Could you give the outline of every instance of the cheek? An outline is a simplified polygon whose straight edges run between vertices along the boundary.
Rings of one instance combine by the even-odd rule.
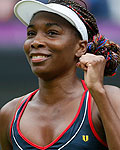
[[[28,40],[27,39],[24,43],[24,52],[27,54],[29,54],[30,47],[30,43],[32,43]]]
[[[57,52],[55,53],[57,53],[57,57],[54,58],[56,58],[55,62],[56,61],[57,64],[57,61],[59,65],[61,62],[61,65],[65,65],[66,67],[70,65],[74,64],[75,59],[74,48],[72,44],[71,43],[69,44],[66,42],[62,43],[59,44],[59,48],[58,50],[57,47],[58,49],[57,45],[56,48]]]
[[[75,49],[76,45],[75,40],[74,40],[70,37],[65,38],[67,37],[62,37],[62,39],[54,41],[54,43],[51,43],[51,49],[55,50],[55,51],[58,55],[57,60],[61,61],[62,62],[63,60],[63,64],[65,61],[67,65],[67,62],[72,63],[75,61]]]
[[[29,53],[30,51],[30,41],[26,40],[24,43],[24,46],[23,46],[26,57],[30,65]]]
[[[59,40],[53,40],[51,43],[51,40],[49,44],[48,42],[49,47],[51,48],[49,49],[54,49],[59,52],[63,51],[67,51],[66,52],[70,50],[73,50],[74,49],[74,45],[73,41],[75,41],[70,38],[69,39],[65,37],[61,36],[63,37],[59,38]]]

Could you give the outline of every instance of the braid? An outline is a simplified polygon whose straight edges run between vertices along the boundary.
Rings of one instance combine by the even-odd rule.
[[[113,76],[115,73],[117,69],[117,67],[120,63],[120,47],[116,44],[114,42],[110,41],[106,38],[103,36],[99,34],[99,32],[96,21],[95,17],[88,11],[85,2],[82,0],[49,0],[49,3],[55,3],[63,5],[73,10],[79,17],[83,22],[85,25],[87,29],[89,42],[88,44],[87,53],[91,53],[97,55],[103,55],[105,58],[107,62],[106,63],[104,74],[106,76]],[[78,3],[78,1],[83,3],[86,6],[84,7]]]
[[[107,76],[111,76],[115,75],[115,73],[117,69],[117,67],[120,63],[120,49],[119,45],[118,45],[113,42],[109,40],[103,36],[99,34],[98,34],[94,36],[93,35],[93,40],[90,42],[88,44],[87,52],[90,53],[97,55],[103,55],[105,58],[107,62],[106,63],[104,75]]]

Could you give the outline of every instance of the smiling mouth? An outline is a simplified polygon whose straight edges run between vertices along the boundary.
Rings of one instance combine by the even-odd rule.
[[[31,55],[31,59],[33,63],[37,63],[42,62],[46,60],[51,56],[49,55],[40,55],[34,56],[36,55],[32,56]]]
[[[30,58],[34,59],[47,58],[50,56],[33,56]]]

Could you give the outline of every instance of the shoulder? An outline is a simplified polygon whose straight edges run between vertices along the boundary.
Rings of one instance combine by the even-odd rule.
[[[19,105],[21,101],[24,96],[18,98],[16,98],[10,101],[6,104],[0,109],[0,120],[1,118],[5,120],[9,120],[10,117],[11,119],[11,116],[15,113],[17,106],[18,105]]]
[[[104,85],[105,90],[107,95],[110,99],[115,99],[118,98],[116,99],[120,101],[120,88],[115,86],[109,85]]]
[[[10,120],[9,119],[12,115],[12,113],[13,115],[15,111],[18,103],[20,102],[21,96],[20,98],[16,98],[10,101],[6,104],[0,109],[0,119],[6,120]],[[0,123],[1,125],[1,121]]]
[[[9,137],[9,128],[12,120],[17,108],[20,104],[24,96],[21,97],[17,98],[16,98],[10,101],[6,104],[0,109],[0,144],[4,146],[5,144],[6,146],[10,144]]]
[[[112,89],[120,91],[120,87],[119,87],[112,85],[104,85],[104,88],[110,90],[114,90]]]
[[[23,100],[27,98],[27,97],[33,92],[29,93],[20,97],[14,99],[10,101],[6,104],[0,109],[0,119],[9,120],[11,120],[15,113],[17,109]],[[0,124],[1,126],[1,121]]]

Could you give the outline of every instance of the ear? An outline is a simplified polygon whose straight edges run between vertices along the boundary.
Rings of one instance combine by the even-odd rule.
[[[80,57],[86,53],[87,49],[87,41],[85,40],[79,40],[76,51],[75,56],[79,58]]]

